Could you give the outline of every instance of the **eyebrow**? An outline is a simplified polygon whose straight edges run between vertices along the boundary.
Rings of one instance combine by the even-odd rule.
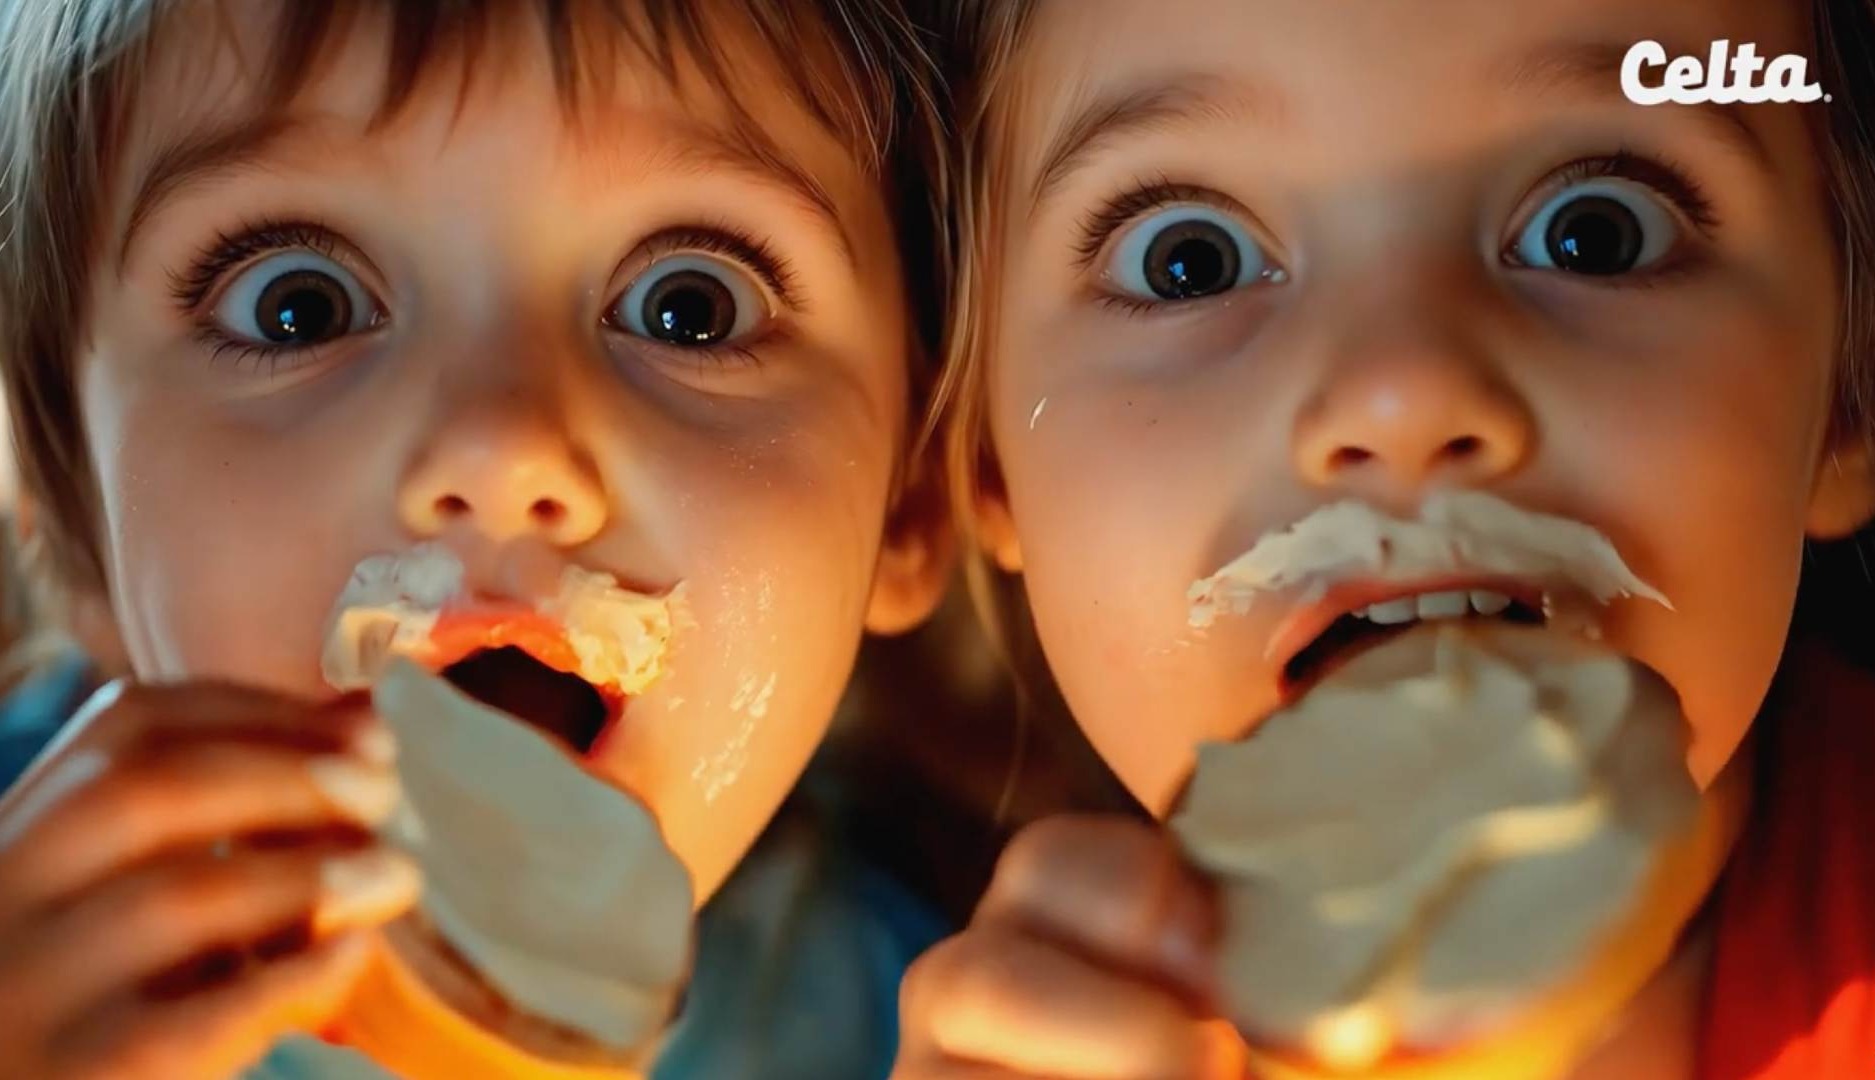
[[[1079,168],[1103,146],[1123,136],[1161,130],[1207,116],[1222,117],[1245,111],[1227,105],[1227,80],[1205,73],[1189,72],[1134,87],[1124,87],[1096,98],[1074,113],[1050,143],[1031,191],[1031,209],[1039,207],[1064,180]],[[1259,111],[1275,101],[1267,91],[1248,94],[1244,103]]]
[[[1203,119],[1282,115],[1281,95],[1268,86],[1249,86],[1208,73],[1189,72],[1100,95],[1075,112],[1050,143],[1031,191],[1031,212],[1040,206],[1062,183],[1107,144],[1122,137],[1162,130]],[[1598,99],[1625,99],[1620,88],[1620,74],[1630,43],[1573,41],[1547,44],[1520,55],[1495,70],[1496,81],[1505,92],[1544,95],[1571,92]],[[1739,104],[1707,103],[1684,107],[1710,124],[1716,135],[1766,166],[1773,162],[1761,134],[1749,122],[1745,109]],[[1669,48],[1669,56],[1689,55]]]
[[[308,119],[276,115],[253,118],[232,126],[190,133],[168,144],[154,154],[136,186],[117,256],[117,271],[121,275],[141,229],[167,203],[191,186],[258,168],[280,144],[313,127]]]
[[[170,201],[192,186],[263,168],[279,147],[319,128],[313,117],[270,114],[214,130],[192,132],[170,143],[154,154],[136,186],[117,256],[117,271],[122,274],[140,231]],[[849,262],[853,257],[852,241],[844,219],[828,189],[762,132],[739,129],[726,134],[709,128],[686,128],[674,141],[675,153],[663,161],[701,173],[721,170],[782,191],[830,228]]]
[[[1633,42],[1589,40],[1548,43],[1515,57],[1496,70],[1497,80],[1507,92],[1543,95],[1571,93],[1594,99],[1626,99],[1619,83],[1624,62]],[[1770,166],[1774,162],[1761,134],[1749,121],[1747,110],[1738,103],[1705,103],[1696,105],[1654,106],[1650,108],[1680,108],[1707,123],[1716,135],[1763,165]],[[1700,54],[1667,46],[1669,57]]]
[[[727,133],[710,128],[682,129],[671,138],[673,150],[655,161],[702,175],[720,171],[781,191],[829,228],[836,239],[843,257],[850,263],[854,257],[854,245],[845,218],[828,188],[769,136],[748,125],[738,125]]]

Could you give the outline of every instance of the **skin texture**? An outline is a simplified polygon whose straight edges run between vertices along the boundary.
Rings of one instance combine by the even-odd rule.
[[[880,190],[835,138],[778,92],[750,96],[755,123],[829,198],[831,214],[774,177],[727,165],[703,140],[726,129],[729,104],[686,67],[681,97],[627,51],[614,90],[571,114],[556,95],[545,42],[531,19],[498,29],[470,71],[440,60],[403,110],[375,129],[388,27],[368,18],[351,29],[286,114],[293,127],[240,164],[186,175],[131,213],[152,161],[180,140],[237,126],[253,115],[259,77],[240,57],[260,55],[276,7],[240,5],[226,38],[185,17],[162,41],[114,181],[76,379],[101,495],[108,599],[135,683],[174,684],[152,708],[137,685],[38,771],[41,799],[17,795],[0,809],[0,873],[8,900],[114,888],[122,865],[58,871],[27,857],[95,799],[164,835],[183,860],[227,832],[306,827],[310,811],[282,808],[318,747],[272,763],[272,785],[239,784],[241,831],[137,769],[145,742],[92,731],[187,731],[232,688],[310,728],[332,707],[318,667],[330,606],[361,557],[439,538],[465,558],[470,587],[493,598],[527,597],[572,562],[652,592],[686,584],[689,621],[674,640],[667,677],[631,705],[590,766],[648,805],[707,900],[759,833],[823,736],[864,629],[901,630],[929,613],[946,575],[935,515],[916,517],[896,468],[908,432],[908,328],[893,234]],[[43,939],[42,911],[0,920],[0,955],[31,940],[45,970],[0,996],[60,1002],[4,1030],[34,1076],[221,1076],[287,1027],[321,1024],[359,964],[357,947],[269,999],[256,987],[270,967],[226,987],[227,1045],[179,1006],[138,1005],[137,1025],[98,1019],[150,970],[219,939],[181,893],[143,894],[153,955],[102,962],[104,939]],[[252,339],[255,295],[287,269],[311,268],[360,297],[357,332],[278,356],[205,342],[202,328]],[[672,263],[710,273],[747,302],[727,345],[705,350],[649,340],[612,311],[634,284],[672,272]],[[160,737],[164,755],[235,754],[207,784],[233,785],[256,748],[247,724],[231,724],[215,739]],[[196,269],[205,251],[260,224],[318,225],[211,274]],[[783,266],[778,290],[735,255],[713,254],[685,232],[744,232]],[[269,910],[305,913],[320,894],[317,852],[301,856],[300,891]],[[407,886],[352,920],[376,926],[409,903]],[[778,80],[765,59],[743,54],[731,69]]]
[[[1806,5],[1729,0],[1362,3],[1192,1],[1041,3],[1016,67],[1003,123],[987,359],[988,426],[1000,475],[987,488],[982,527],[999,563],[1022,574],[1046,656],[1081,725],[1121,779],[1157,817],[1169,814],[1201,742],[1241,738],[1280,703],[1281,662],[1263,651],[1290,602],[1264,602],[1198,636],[1187,626],[1186,586],[1322,504],[1353,496],[1407,514],[1436,486],[1472,487],[1598,527],[1674,608],[1617,602],[1603,625],[1608,644],[1661,672],[1682,698],[1690,728],[1689,765],[1709,801],[1700,847],[1724,853],[1750,764],[1740,750],[1784,649],[1806,538],[1841,535],[1869,516],[1865,458],[1830,428],[1840,289],[1825,186],[1802,106],[1760,105],[1730,117],[1694,107],[1639,108],[1619,93],[1619,58],[1646,37],[1703,58],[1712,40],[1755,41],[1764,56],[1807,51]],[[1109,237],[1087,233],[1117,195],[1162,181],[1182,187],[1170,205],[1202,205],[1258,246],[1272,273],[1215,296],[1145,308],[1126,302],[1143,283],[1127,231],[1160,211],[1142,207]],[[1644,212],[1662,257],[1628,275],[1594,278],[1510,257],[1542,210],[1573,185],[1613,186]],[[957,1075],[1147,1076],[1101,1062],[1043,1070],[1019,1056],[1016,1032],[1043,1022],[1071,1048],[1101,1044],[1116,1030],[1035,969],[998,984],[1007,1025],[962,1056],[1004,1068]],[[1049,175],[1050,149],[1089,104],[1135,92],[1153,106]],[[940,1046],[974,976],[953,971],[929,978],[906,1024]],[[1700,214],[1650,186],[1660,169],[1570,172],[1570,163],[1625,154],[1684,172],[1710,206]],[[1583,74],[1529,55],[1585,42],[1609,44],[1613,66]],[[1069,878],[1091,841],[1059,840],[1024,857]],[[1068,949],[1111,976],[1110,947]],[[1158,989],[1140,980],[1138,1009],[1110,1012],[1144,1016]],[[1684,898],[1663,932],[1682,927],[1695,905]],[[1153,91],[1169,80],[1190,80],[1189,92]],[[1723,858],[1701,864],[1709,884]],[[1071,918],[1073,897],[1049,908]]]

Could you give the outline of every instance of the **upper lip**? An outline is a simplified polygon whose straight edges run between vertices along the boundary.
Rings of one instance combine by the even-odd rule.
[[[1483,575],[1460,572],[1402,580],[1356,579],[1333,585],[1320,600],[1295,607],[1279,621],[1269,638],[1266,654],[1283,668],[1341,618],[1378,603],[1430,593],[1486,591],[1498,593],[1535,610],[1543,607],[1544,586],[1528,580],[1502,575]]]
[[[453,621],[487,622],[491,626],[509,622],[534,622],[558,640],[566,640],[566,628],[557,620],[541,613],[531,605],[509,601],[479,600],[468,604],[447,604],[439,614],[433,638]],[[471,637],[444,647],[439,645],[431,649],[428,658],[430,666],[439,671],[482,650],[492,647],[490,642]],[[516,647],[547,666],[559,669],[562,665],[547,662],[550,658],[541,656],[524,640],[503,643]]]

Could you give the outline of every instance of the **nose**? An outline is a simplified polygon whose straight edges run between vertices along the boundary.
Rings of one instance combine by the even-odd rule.
[[[1302,478],[1313,486],[1351,490],[1370,495],[1416,495],[1435,485],[1480,486],[1514,471],[1532,450],[1535,428],[1525,401],[1492,368],[1488,360],[1455,342],[1383,343],[1337,362],[1300,412],[1293,435],[1295,465]]]
[[[456,527],[468,527],[497,542],[527,537],[570,548],[590,540],[602,530],[608,518],[608,503],[591,458],[577,447],[562,426],[541,414],[510,407],[451,417],[407,475],[399,493],[399,511],[405,527],[417,536],[430,537]]]

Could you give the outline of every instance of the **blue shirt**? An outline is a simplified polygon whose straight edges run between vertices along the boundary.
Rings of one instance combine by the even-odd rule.
[[[947,932],[938,916],[890,877],[843,849],[828,830],[783,815],[698,918],[697,958],[684,1010],[651,1075],[656,1080],[885,1080],[897,1049],[897,984],[909,962]],[[0,701],[0,790],[16,780],[88,694],[96,680],[82,657],[68,654]],[[240,1080],[377,1080],[388,1075],[349,1050],[302,1038],[285,1041]],[[835,781],[814,768],[802,788],[809,801]]]

